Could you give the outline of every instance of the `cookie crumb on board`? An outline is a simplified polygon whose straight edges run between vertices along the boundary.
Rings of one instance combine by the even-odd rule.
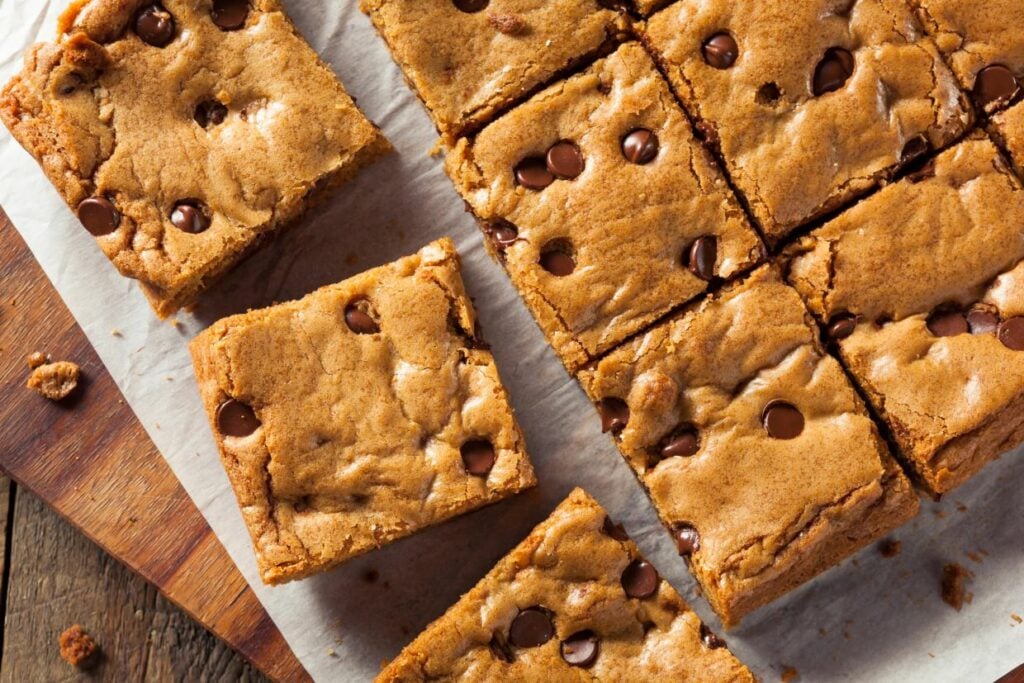
[[[99,648],[95,641],[89,634],[85,632],[79,624],[74,624],[59,635],[60,656],[71,665],[82,668],[88,667]]]
[[[32,353],[27,357],[26,362],[29,368],[34,370],[34,369],[43,365],[50,361],[48,355],[38,351]]]
[[[799,673],[796,668],[788,666],[783,668],[780,678],[783,683],[791,683],[799,678]]]
[[[80,377],[80,369],[77,364],[67,361],[59,361],[54,363],[45,362],[34,368],[27,382],[26,387],[34,390],[47,399],[54,401],[59,401],[68,397],[77,388]],[[30,366],[34,358],[30,357]]]
[[[900,541],[893,539],[884,539],[878,546],[879,552],[883,557],[888,559],[894,557],[900,553],[902,548],[902,544]]]
[[[942,570],[941,585],[941,596],[944,601],[959,612],[965,603],[970,603],[973,597],[972,593],[966,591],[966,581],[973,577],[972,573],[957,563],[945,564]]]

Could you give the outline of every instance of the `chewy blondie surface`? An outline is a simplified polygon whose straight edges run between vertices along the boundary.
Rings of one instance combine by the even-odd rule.
[[[719,149],[733,181],[746,198],[768,241],[775,243],[797,227],[842,206],[888,178],[900,166],[956,139],[970,124],[969,108],[954,76],[903,0],[811,0],[795,3],[772,0],[727,1],[682,0],[651,17],[645,30],[645,39],[663,65],[674,88],[694,116],[709,142]]]
[[[500,259],[558,355],[571,372],[707,288],[709,280],[737,275],[761,259],[763,246],[708,152],[695,140],[689,123],[641,45],[631,42],[583,72],[549,88],[486,127],[473,140],[461,139],[447,157],[447,171],[483,226],[492,253]]]
[[[0,117],[17,140],[37,159],[52,182],[121,273],[139,280],[158,314],[165,316],[190,303],[216,278],[242,258],[259,240],[297,217],[316,194],[353,176],[357,170],[391,148],[381,134],[358,110],[332,72],[300,36],[276,0],[167,0],[161,5],[138,0],[75,1],[61,19],[58,42],[35,45],[26,55],[24,69],[0,93]]]
[[[361,0],[361,8],[369,15],[410,83],[429,111],[442,135],[450,140],[487,122],[493,115],[549,81],[559,73],[600,52],[627,25],[620,15],[599,0]]]
[[[1024,180],[1024,103],[1021,103],[995,116],[992,123],[992,131],[1009,154],[1012,162],[1020,177]]]
[[[848,367],[890,429],[905,459],[925,487],[937,495],[963,483],[989,461],[1024,441],[1024,194],[1024,188],[987,137],[975,136],[938,156],[935,163],[886,188],[792,246],[788,276],[814,313],[826,322]]]
[[[753,682],[753,676],[725,647],[651,565],[638,556],[636,547],[588,494],[577,488],[534,531],[471,590],[409,645],[380,673],[376,683],[427,681],[539,681],[549,682],[614,681],[676,681],[680,683]]]
[[[795,291],[784,283],[774,267],[767,266],[630,341],[580,374],[585,389],[598,406],[604,428],[615,435],[620,449],[646,489],[709,601],[728,627],[737,623],[744,615],[780,596],[901,524],[917,512],[917,499],[837,361],[819,349],[816,327]]]
[[[266,583],[279,583],[316,573],[428,526],[501,499],[536,484],[520,432],[490,353],[474,338],[475,316],[462,284],[457,253],[447,238],[426,246],[419,253],[314,292],[303,299],[219,320],[190,345],[202,396],[227,471],[253,539],[261,574]]]

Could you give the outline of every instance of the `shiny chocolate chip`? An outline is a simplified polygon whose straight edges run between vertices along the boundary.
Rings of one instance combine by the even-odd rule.
[[[972,334],[990,334],[997,331],[1000,322],[999,316],[995,313],[986,309],[976,308],[968,312],[967,317],[968,326]]]
[[[805,422],[804,417],[800,411],[790,403],[780,400],[773,400],[766,405],[762,414],[762,422],[765,430],[773,439],[788,440],[798,437],[803,431]]]
[[[474,476],[485,477],[491,472],[496,460],[495,449],[490,441],[483,439],[476,439],[465,442],[460,449],[463,464],[466,472]]]
[[[856,329],[858,322],[857,316],[849,313],[840,313],[833,317],[829,323],[827,329],[827,334],[830,339],[838,341],[849,337]]]
[[[590,667],[596,661],[599,651],[600,638],[591,630],[584,630],[573,634],[563,641],[560,648],[561,655],[564,661],[572,666],[584,668]]]
[[[1024,351],[1024,317],[1023,316],[1012,317],[1002,322],[999,326],[997,335],[1002,344],[1008,348],[1015,351]]]
[[[207,100],[198,104],[195,109],[193,117],[197,124],[204,128],[221,124],[225,121],[228,113],[227,107],[223,104],[215,100]]]
[[[702,623],[699,630],[701,641],[707,649],[716,649],[725,647],[726,643],[706,625]]]
[[[554,625],[550,612],[545,608],[538,606],[533,606],[520,611],[512,622],[509,631],[509,643],[518,648],[530,648],[542,645],[554,636]]]
[[[475,13],[484,10],[489,4],[489,0],[452,0],[454,6],[460,11],[467,13]]]
[[[652,565],[644,560],[634,560],[624,570],[621,576],[621,584],[627,596],[632,598],[643,599],[651,596],[657,591],[659,580],[658,573]]]
[[[135,32],[143,42],[156,47],[164,47],[172,41],[176,31],[174,19],[170,13],[160,4],[152,4],[140,10],[135,17],[134,26]]]
[[[379,332],[380,328],[378,324],[368,311],[369,305],[365,300],[361,300],[349,304],[346,308],[344,314],[345,321],[350,330],[359,335],[375,334]]]
[[[573,179],[579,176],[584,169],[584,161],[582,153],[576,144],[570,141],[562,140],[553,145],[546,154],[546,167],[551,174],[560,179]]]
[[[681,524],[676,526],[673,535],[677,547],[678,553],[682,556],[688,556],[700,550],[701,545],[700,536],[696,528],[688,524]]]
[[[224,436],[239,437],[244,437],[253,433],[261,424],[254,411],[250,406],[234,399],[227,399],[218,406],[216,414],[216,420],[219,432]]]
[[[542,268],[546,271],[557,277],[564,277],[573,273],[576,267],[576,262],[571,252],[571,248],[565,241],[557,240],[546,245],[542,251],[539,262]]]
[[[738,45],[734,38],[727,33],[721,32],[713,35],[705,41],[702,47],[702,53],[706,63],[716,69],[728,69],[735,63],[738,57]]]
[[[700,447],[698,435],[696,428],[688,425],[675,429],[662,443],[659,451],[661,458],[680,457],[689,457],[697,453]]]
[[[687,266],[694,275],[703,280],[710,281],[715,275],[715,268],[717,260],[717,238],[713,236],[703,236],[696,239],[688,249],[687,258]]]
[[[245,25],[250,9],[248,0],[214,0],[211,12],[211,18],[216,25],[223,30],[228,31],[240,29]]]
[[[1013,99],[1020,92],[1020,87],[1012,71],[1004,65],[996,64],[984,68],[977,74],[973,91],[974,99],[981,108],[991,110]]]
[[[946,337],[969,333],[969,327],[967,319],[965,315],[962,311],[939,311],[931,314],[927,320],[926,325],[931,334],[937,337]]]
[[[627,541],[629,537],[621,523],[615,523],[611,518],[606,515],[602,527],[602,531],[607,535],[617,541]]]
[[[632,131],[623,138],[621,146],[623,155],[627,161],[639,165],[645,165],[654,160],[659,150],[659,141],[656,133],[644,128],[639,128]]]
[[[176,204],[170,215],[170,221],[175,227],[184,232],[192,234],[202,233],[210,227],[211,221],[203,205],[196,200],[186,200]]]
[[[529,157],[518,163],[514,169],[515,178],[518,184],[530,190],[539,191],[544,189],[555,181],[555,175],[549,170],[546,159],[542,157]]]
[[[922,135],[917,135],[906,142],[901,152],[900,161],[903,164],[910,164],[922,158],[927,155],[930,149],[930,145],[926,136]]]
[[[602,398],[598,403],[597,407],[601,420],[602,428],[602,432],[606,433],[608,432],[617,433],[624,429],[628,423],[630,415],[630,411],[626,402],[620,398],[612,397]]]
[[[488,233],[493,243],[501,250],[507,249],[510,246],[518,239],[518,230],[516,226],[506,221],[499,221],[489,225],[488,229]]]
[[[77,214],[84,227],[93,235],[98,237],[110,234],[120,226],[121,215],[111,201],[101,196],[86,198],[77,206]]]
[[[819,96],[838,90],[844,85],[853,73],[855,64],[854,55],[847,50],[839,47],[828,48],[816,67],[812,83],[814,95]]]

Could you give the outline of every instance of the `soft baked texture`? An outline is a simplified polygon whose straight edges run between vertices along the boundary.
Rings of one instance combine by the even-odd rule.
[[[580,374],[583,387],[597,404],[616,398],[629,407],[617,436],[618,446],[648,492],[664,524],[673,532],[688,527],[696,530],[698,549],[689,556],[691,569],[713,607],[727,626],[735,625],[746,614],[780,596],[906,521],[917,512],[918,501],[838,363],[819,348],[814,324],[795,291],[786,285],[773,267],[767,266],[623,345]],[[790,439],[773,438],[764,425],[764,414],[773,401],[786,401],[802,414],[801,430]],[[682,429],[695,433],[698,446],[692,454],[664,457],[661,447]]]
[[[441,134],[450,140],[487,122],[497,113],[566,70],[601,51],[626,25],[617,12],[603,7],[599,0],[492,0],[488,2],[441,0],[361,0],[361,8],[369,15],[410,84],[426,106]],[[486,6],[477,12],[459,10],[458,5]]]
[[[857,316],[857,328],[838,344],[844,361],[889,427],[907,462],[930,493],[941,494],[964,482],[984,464],[1024,440],[1024,354],[1001,343],[994,328],[938,337],[928,326],[933,313],[979,309],[1004,320],[1024,314],[1024,189],[988,138],[977,135],[939,155],[932,169],[887,187],[792,246],[788,252],[789,277],[814,313],[826,322],[840,316]]]
[[[673,681],[681,683],[754,682],[752,675],[702,623],[667,582],[658,578],[650,596],[643,598],[628,597],[623,587],[623,571],[639,557],[634,543],[608,536],[605,511],[581,489],[576,489],[533,532],[462,598],[402,651],[378,676],[377,683],[432,681],[524,681],[541,683],[596,681]],[[554,636],[543,645],[520,649],[507,642],[510,625],[521,610],[540,605],[553,616]],[[560,654],[560,641],[586,629],[600,638],[596,658],[588,667],[570,666]]]
[[[473,337],[475,315],[462,285],[457,254],[448,238],[426,246],[419,253],[314,292],[304,299],[220,320],[192,341],[191,348],[202,397],[227,471],[255,545],[261,575],[266,583],[279,583],[318,572],[428,526],[501,499],[536,484],[520,432],[492,358]],[[251,407],[260,423],[248,436],[225,436],[218,425],[218,407],[230,398]],[[467,473],[461,450],[466,443],[481,440],[491,443],[494,464],[483,477]],[[378,332],[357,334],[346,322],[350,305],[357,305],[375,322]]]
[[[143,41],[132,27],[143,0],[79,0],[63,15],[58,42],[35,45],[26,53],[24,69],[0,93],[0,117],[15,137],[36,159],[73,211],[88,197],[107,197],[120,213],[120,224],[112,233],[97,237],[97,242],[122,274],[139,280],[158,314],[165,316],[184,306],[245,255],[261,238],[297,218],[316,194],[353,176],[357,170],[391,148],[378,129],[360,113],[331,70],[299,35],[276,0],[252,0],[244,28],[223,31],[211,19],[211,1],[166,0],[163,5],[173,17],[176,35],[164,48]],[[204,204],[210,227],[199,234],[184,232],[170,222],[177,203],[187,201]],[[213,101],[224,107],[224,122],[202,126],[195,118],[199,105]]]
[[[1024,103],[1021,103],[999,114],[993,119],[992,132],[1009,154],[1014,167],[1020,177],[1024,180]]]
[[[953,76],[903,0],[811,0],[795,3],[772,0],[682,0],[651,17],[644,32],[645,39],[663,65],[671,83],[712,144],[719,149],[733,181],[745,197],[769,242],[777,242],[797,227],[842,206],[886,179],[907,158],[952,142],[971,124],[970,109]],[[850,52],[853,73],[835,90],[815,96],[816,72],[833,47]],[[715,68],[704,60],[702,44],[724,30],[735,40],[739,52],[729,68]]]
[[[447,171],[491,238],[487,244],[500,260],[562,361],[572,371],[706,289],[709,283],[687,268],[683,258],[695,240],[704,236],[717,239],[714,276],[733,277],[763,258],[763,246],[708,152],[694,138],[691,127],[655,66],[638,43],[628,43],[583,72],[546,89],[485,128],[472,140],[460,140],[446,160]],[[583,157],[584,171],[574,179],[558,179],[539,191],[518,184],[514,170],[523,159],[544,155],[559,140],[574,143]],[[641,127],[657,135],[657,154],[647,163],[630,163],[623,151],[623,139]],[[542,267],[543,254],[553,245],[572,253],[576,269],[561,277]],[[494,229],[513,224],[519,233],[507,246],[494,243]]]

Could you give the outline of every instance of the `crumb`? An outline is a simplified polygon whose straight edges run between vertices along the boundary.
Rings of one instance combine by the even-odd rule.
[[[334,649],[329,647],[326,651],[327,656],[331,657],[335,657],[336,653]]]
[[[936,509],[938,510],[933,511],[934,516],[939,519],[944,519],[946,516],[946,512],[940,509]]]
[[[888,559],[894,557],[900,553],[902,548],[902,544],[900,541],[893,539],[884,539],[878,546],[879,552],[883,557]]]
[[[853,558],[851,561],[851,562],[854,567],[858,567],[860,566],[859,561],[857,558]]]
[[[965,590],[966,581],[974,575],[957,563],[945,564],[942,570],[941,583],[941,596],[944,601],[959,612],[965,603],[970,603],[973,596]]]
[[[29,368],[34,370],[50,361],[48,355],[38,351],[32,353],[28,356],[26,361]]]
[[[59,401],[64,399],[76,389],[80,376],[80,367],[74,363],[66,361],[43,364],[33,370],[26,384],[27,388],[33,389],[46,398],[53,401]]]
[[[1024,619],[1020,616],[1014,613],[1009,614],[1013,620],[1018,624],[1024,622]]]
[[[782,669],[780,678],[783,683],[790,683],[795,680],[799,678],[799,672],[793,667],[787,666]]]
[[[118,337],[118,338],[123,337],[123,334],[121,330],[117,328],[113,328],[110,332],[111,336]]]
[[[166,376],[165,379],[165,381],[170,382],[174,381],[174,378],[171,376]]]
[[[822,627],[823,628],[819,628],[819,633],[820,637],[826,637],[828,632],[826,628]]]
[[[78,624],[74,624],[59,635],[60,656],[70,664],[77,667],[86,668],[98,650],[98,646],[92,637],[87,634]]]
[[[977,553],[969,551],[965,553],[968,558],[977,563],[982,563],[983,559],[981,555]]]
[[[960,512],[967,512],[968,508],[965,504],[961,502],[957,502],[956,507],[956,509]]]
[[[367,583],[373,584],[377,582],[380,575],[377,569],[367,569],[362,575],[362,579]]]
[[[183,324],[176,318],[172,318],[169,322],[170,324],[176,328],[180,327]]]
[[[488,23],[500,33],[511,36],[520,35],[526,30],[527,25],[524,19],[518,14],[499,12],[492,12],[487,15]]]

